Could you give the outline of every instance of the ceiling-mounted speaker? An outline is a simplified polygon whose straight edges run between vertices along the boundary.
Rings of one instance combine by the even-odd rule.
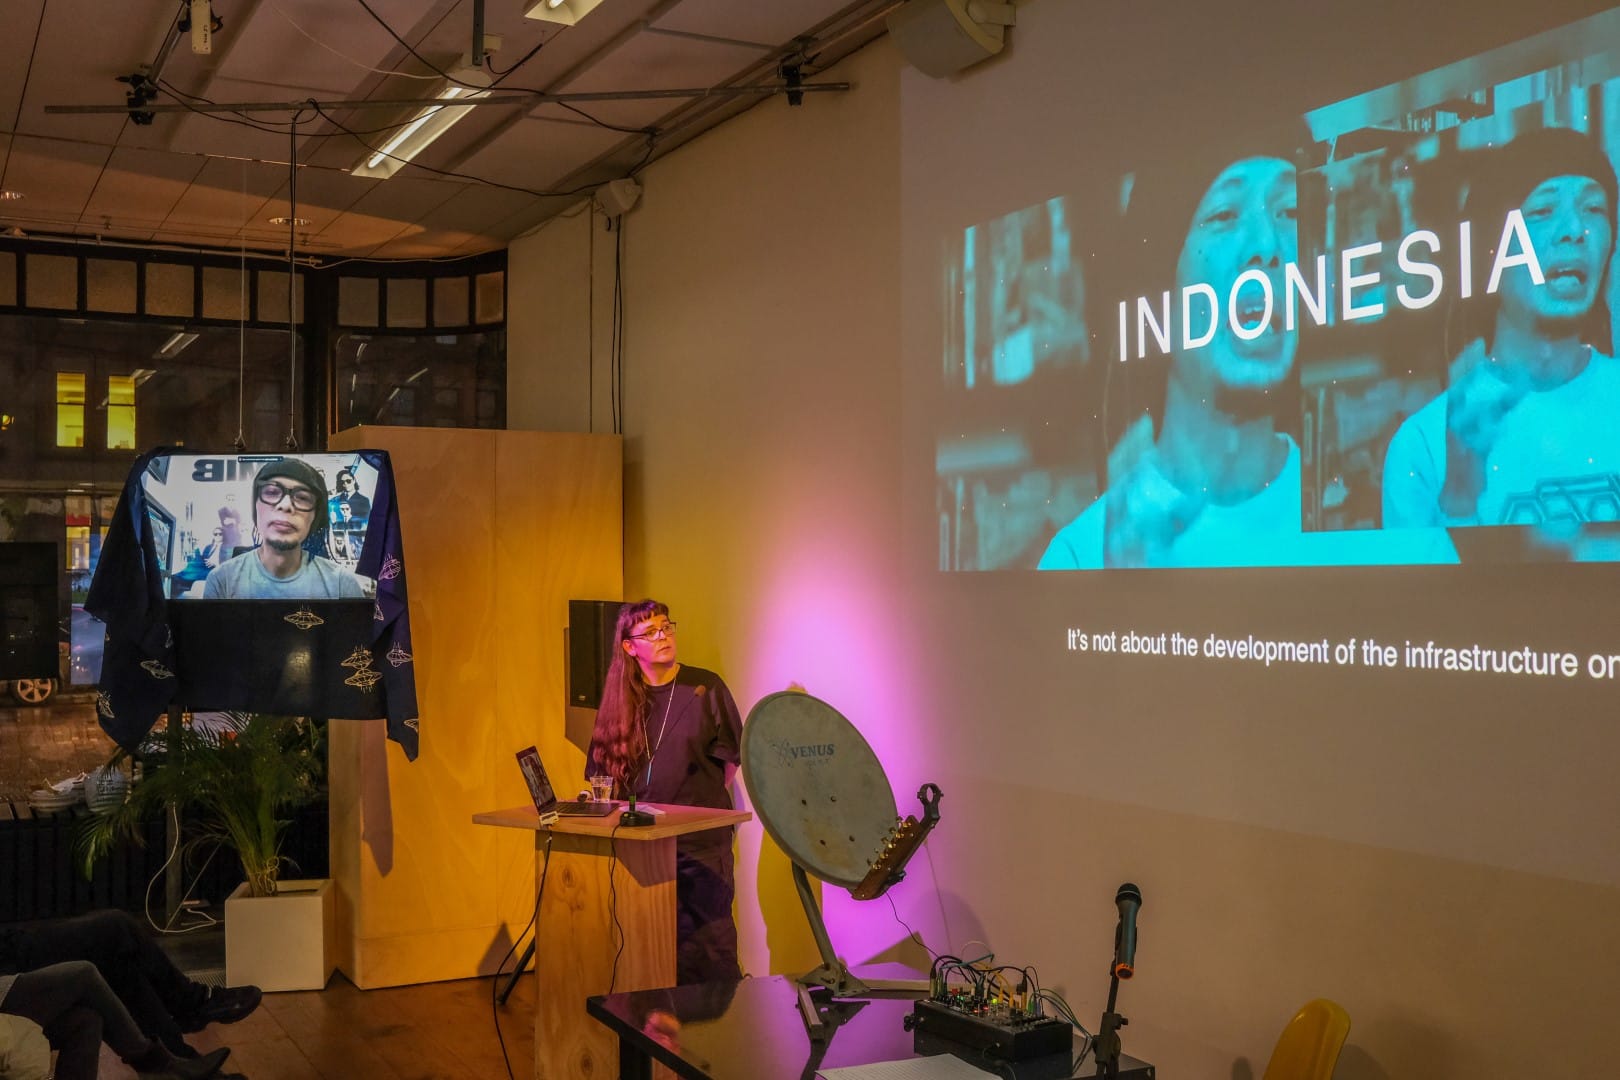
[[[622,178],[609,181],[598,188],[595,194],[596,200],[605,215],[610,218],[616,218],[633,208],[640,196],[642,189],[637,182],[629,178]]]
[[[941,78],[953,75],[1000,52],[1005,44],[1006,28],[1015,24],[1015,5],[987,0],[910,0],[887,16],[888,31],[907,62],[929,76]]]

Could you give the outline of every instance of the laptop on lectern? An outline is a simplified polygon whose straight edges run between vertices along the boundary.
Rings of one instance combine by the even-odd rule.
[[[541,760],[536,747],[532,746],[517,753],[516,757],[523,773],[536,809],[542,819],[553,814],[568,816],[605,816],[620,808],[611,800],[597,802],[584,798],[565,802],[558,799]]]

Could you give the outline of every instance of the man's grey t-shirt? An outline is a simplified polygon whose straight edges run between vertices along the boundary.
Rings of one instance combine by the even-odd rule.
[[[303,552],[303,562],[298,571],[286,579],[275,577],[264,569],[255,551],[247,551],[225,562],[209,573],[203,591],[203,598],[232,599],[319,599],[364,598],[366,593],[357,577],[328,559]]]

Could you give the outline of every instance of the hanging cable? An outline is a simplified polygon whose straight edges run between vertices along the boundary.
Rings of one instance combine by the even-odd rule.
[[[329,52],[348,63],[363,70],[388,76],[427,81],[437,81],[440,76],[409,73],[396,70],[388,70],[370,66],[341,52],[305,29],[291,16],[287,13],[272,0],[262,0],[270,9],[291,26],[294,30],[317,46]]]
[[[412,56],[440,77],[456,85],[484,92],[489,87],[463,82],[446,72],[420,54],[384,20],[377,14],[365,0],[356,0],[360,5],[375,22],[380,26],[401,46]]]
[[[279,124],[257,122],[249,118],[246,113],[238,112],[230,116],[214,112],[205,112],[194,107],[190,102],[198,102],[212,106],[218,104],[205,97],[183,91],[166,80],[158,79],[156,85],[174,99],[176,103],[194,114],[246,127],[268,133],[279,134],[282,130]],[[295,119],[294,124],[304,122]]]
[[[431,62],[419,53],[363,0],[357,0],[361,7],[401,46],[412,56],[442,78],[455,85],[481,91],[492,89],[539,52],[546,42],[542,41],[514,65],[503,72],[497,72],[493,65],[488,65],[491,72],[498,75],[491,87],[484,87],[460,80]],[[657,135],[659,130],[651,127],[645,128],[625,127],[608,123],[581,109],[565,103],[557,102],[563,107],[599,127],[623,133]],[[517,86],[517,91],[530,89]]]
[[[234,445],[238,453],[246,452],[247,447],[245,436],[245,322],[247,311],[246,232],[241,235],[239,273],[239,359],[238,382],[238,429]],[[245,211],[247,203],[247,161],[242,163],[242,205]]]
[[[567,102],[549,102],[557,105],[568,111],[576,114],[593,124],[604,129],[627,134],[641,134],[653,139],[659,132],[655,126],[634,127],[622,126],[609,123],[598,118],[582,109]]]
[[[288,298],[289,382],[289,425],[286,441],[287,450],[297,451],[299,447],[295,429],[295,415],[297,396],[297,366],[296,285],[297,174],[297,121],[303,110],[299,111],[288,125],[289,149],[288,276],[287,284]]]
[[[613,327],[613,375],[617,389],[616,395],[615,434],[624,434],[624,396],[623,367],[624,345],[624,295],[622,271],[622,261],[623,219],[622,215],[614,219],[615,235],[615,252],[614,256],[615,276],[614,297],[612,317]]]
[[[611,433],[622,434],[621,415],[621,383],[618,375],[619,359],[619,325],[618,314],[621,283],[619,249],[619,235],[622,219],[607,218],[608,227],[615,231],[614,280],[610,309],[610,342],[608,378],[610,393],[610,411]]]
[[[496,76],[495,85],[499,85],[500,82],[520,68],[541,51],[544,46],[548,43],[549,39],[543,39],[521,58],[504,71],[500,70],[486,57],[485,65],[490,72]]]
[[[166,81],[160,80],[158,85],[180,105],[193,113],[206,119],[235,123],[269,133],[280,134],[283,126],[267,122],[263,123],[251,120],[246,113],[238,112],[229,116],[196,108],[190,103],[195,102],[210,106],[217,106],[217,102],[204,96],[186,92]],[[409,126],[417,121],[414,117],[379,127],[357,131],[346,129],[335,132],[312,133],[306,134],[305,139],[330,139],[345,135],[359,135],[389,133]],[[330,121],[331,117],[317,109],[317,113]],[[313,119],[297,121],[301,123],[311,123]]]
[[[588,205],[589,211],[584,231],[587,241],[587,415],[588,433],[594,433],[594,343],[595,335],[594,312],[594,199]]]
[[[507,184],[470,174],[434,168],[383,150],[359,138],[359,133],[345,126],[337,120],[318,103],[310,102],[311,107],[342,133],[354,136],[365,149],[400,162],[405,165],[437,175],[542,198],[572,197],[596,190],[600,183],[585,184],[571,189],[540,190]]]

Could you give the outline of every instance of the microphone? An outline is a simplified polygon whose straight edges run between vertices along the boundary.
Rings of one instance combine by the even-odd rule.
[[[1116,933],[1116,952],[1111,974],[1121,979],[1129,979],[1134,973],[1134,955],[1136,944],[1136,917],[1142,902],[1140,890],[1132,883],[1126,882],[1119,887],[1115,900],[1119,913],[1119,921]]]

